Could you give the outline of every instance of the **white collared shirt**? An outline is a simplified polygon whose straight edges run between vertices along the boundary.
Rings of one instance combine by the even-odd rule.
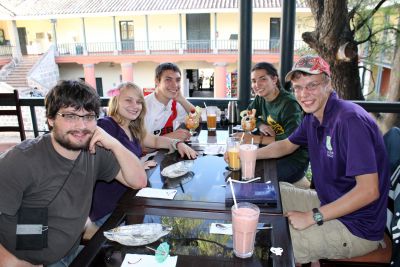
[[[145,118],[145,126],[148,133],[152,133],[159,136],[161,130],[165,125],[172,113],[171,109],[172,105],[172,100],[169,101],[167,105],[165,105],[157,100],[155,96],[155,91],[145,97],[145,101],[147,110]],[[177,102],[177,117],[174,121],[184,122],[185,117],[187,113],[186,112],[182,105]]]

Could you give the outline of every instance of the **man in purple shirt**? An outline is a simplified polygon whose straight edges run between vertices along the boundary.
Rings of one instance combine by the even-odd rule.
[[[386,213],[389,183],[389,172],[387,156],[382,136],[376,124],[368,113],[356,104],[338,99],[337,95],[331,86],[329,65],[319,56],[303,56],[286,76],[286,81],[291,81],[295,96],[306,114],[301,124],[296,131],[285,140],[279,141],[258,150],[257,159],[278,158],[291,153],[301,146],[308,146],[315,190],[305,190],[286,183],[280,183],[282,202],[284,211],[290,223],[290,229],[296,261],[300,263],[312,262],[322,258],[335,259],[353,257],[366,254],[376,249],[382,241],[386,220]]]

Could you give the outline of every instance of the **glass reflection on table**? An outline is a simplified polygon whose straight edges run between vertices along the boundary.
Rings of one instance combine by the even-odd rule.
[[[161,223],[166,226],[171,226],[173,230],[167,235],[155,242],[146,246],[156,249],[159,244],[166,241],[170,246],[170,256],[178,255],[178,267],[186,265],[179,265],[179,260],[189,260],[193,256],[193,260],[202,261],[206,263],[218,262],[218,264],[236,263],[240,263],[240,266],[272,266],[272,261],[269,256],[269,250],[271,246],[271,229],[265,229],[257,231],[254,255],[248,259],[240,259],[234,256],[232,246],[232,235],[209,234],[209,230],[211,223],[231,223],[231,221],[221,220],[191,218],[153,215],[127,215],[124,224],[135,223]],[[145,246],[129,247],[108,240],[103,246],[100,253],[96,258],[96,266],[120,266],[126,254],[130,253],[135,254],[143,254],[154,255],[154,252]],[[266,226],[271,224],[262,224]]]
[[[161,175],[161,171],[166,167],[180,160],[182,160],[178,154],[168,154],[165,157],[152,173],[149,177],[149,183],[151,188],[177,189],[178,191],[174,199],[177,200],[202,201],[215,202],[225,202],[225,187],[221,186],[226,184],[226,178],[232,172],[226,169],[227,165],[222,156],[199,156],[194,162],[192,169],[186,174],[182,176],[174,178],[165,177]]]

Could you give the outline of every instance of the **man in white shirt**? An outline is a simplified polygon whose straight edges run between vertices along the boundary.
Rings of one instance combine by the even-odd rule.
[[[162,63],[155,69],[155,77],[156,91],[145,97],[145,99],[147,112],[145,118],[145,125],[148,132],[157,135],[161,135],[182,140],[186,140],[191,137],[189,131],[182,129],[174,129],[174,122],[184,122],[186,114],[195,108],[182,94],[180,90],[181,84],[181,72],[177,65],[170,63]]]

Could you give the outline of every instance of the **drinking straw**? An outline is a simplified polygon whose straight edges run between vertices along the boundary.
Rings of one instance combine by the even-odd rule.
[[[206,109],[207,109],[207,106],[205,102],[203,102]]]
[[[231,176],[230,178],[229,176],[228,181],[229,181],[232,194],[232,195],[234,202],[235,209],[238,209],[237,203],[233,187],[232,182]]]
[[[254,142],[253,136],[251,140],[251,145],[253,145],[253,140]]]
[[[243,132],[240,140],[240,143],[242,143],[244,138],[245,132]]]

